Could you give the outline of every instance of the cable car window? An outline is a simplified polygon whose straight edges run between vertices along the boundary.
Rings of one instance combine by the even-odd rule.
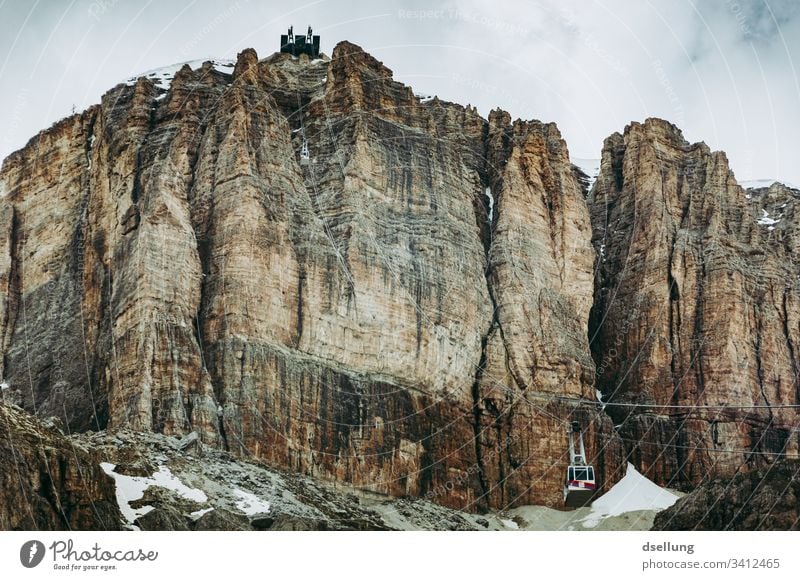
[[[585,468],[576,468],[575,471],[575,479],[578,480],[584,481],[588,479],[588,470]]]
[[[574,480],[575,478],[574,473],[574,469],[573,467],[569,467],[568,470],[568,479],[570,480]]]
[[[590,480],[594,480],[595,476],[594,475],[593,467],[589,467],[588,470],[589,474],[589,478]]]

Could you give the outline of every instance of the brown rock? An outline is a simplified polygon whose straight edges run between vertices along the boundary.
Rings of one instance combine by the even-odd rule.
[[[793,460],[782,460],[771,465],[736,475],[732,478],[715,478],[680,499],[671,507],[656,515],[653,530],[763,531],[800,530],[800,476],[800,462]]]
[[[54,428],[47,428],[34,418],[17,407],[0,402],[0,517],[0,530],[120,530],[121,516],[116,502],[114,481],[103,472],[98,463],[83,449],[77,446]]]
[[[0,241],[0,328],[6,363],[2,376],[27,409],[59,415],[71,429],[124,428],[180,435],[195,431],[202,442],[304,473],[345,481],[392,495],[428,496],[445,505],[470,509],[531,503],[559,505],[566,458],[566,421],[578,416],[586,423],[589,449],[607,486],[614,481],[623,457],[609,420],[581,402],[593,398],[593,368],[585,331],[592,294],[592,259],[588,214],[563,141],[553,124],[515,122],[498,112],[487,123],[474,109],[435,100],[424,104],[382,64],[351,43],[340,43],[330,59],[310,60],[279,54],[259,62],[254,50],[242,51],[231,76],[208,67],[180,69],[167,93],[146,78],[113,88],[96,107],[61,122],[7,160],[0,175],[4,192]],[[309,165],[298,163],[304,136],[312,153]],[[492,221],[486,187],[496,195]]]
[[[790,429],[797,424],[797,410],[777,407],[798,403],[797,345],[800,334],[798,268],[790,232],[785,239],[788,243],[776,243],[777,232],[755,221],[756,209],[737,183],[722,152],[711,152],[704,143],[689,145],[675,126],[653,118],[642,124],[634,123],[605,141],[601,171],[590,197],[595,247],[599,255],[590,338],[597,369],[597,385],[612,403],[635,403],[641,407],[608,406],[638,469],[661,484],[688,489],[712,475],[731,475],[742,466],[757,466],[772,454],[797,455],[798,438]]]

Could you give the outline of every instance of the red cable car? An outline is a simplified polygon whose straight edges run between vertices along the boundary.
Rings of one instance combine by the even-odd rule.
[[[564,487],[564,499],[566,507],[576,508],[587,505],[594,496],[596,489],[596,481],[593,466],[587,465],[582,431],[578,422],[574,421],[568,430],[569,440],[570,464],[567,469]],[[579,436],[579,452],[575,452],[575,433]]]

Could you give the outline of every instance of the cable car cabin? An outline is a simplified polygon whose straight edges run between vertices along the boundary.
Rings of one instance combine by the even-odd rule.
[[[313,59],[319,57],[320,51],[320,35],[312,35],[312,29],[309,25],[307,35],[293,35],[293,27],[289,27],[287,35],[281,35],[281,41],[280,52],[287,53],[297,56],[304,53]]]
[[[567,469],[566,479],[564,489],[564,494],[565,506],[575,508],[585,506],[590,502],[596,491],[596,484],[594,470],[592,466],[588,466],[570,465]]]
[[[567,469],[563,493],[566,507],[574,508],[583,506],[590,502],[596,490],[596,484],[593,466],[587,465],[586,456],[582,432],[580,425],[577,421],[573,421],[568,429],[568,434],[570,463]],[[578,437],[579,449],[575,449],[575,435]]]
[[[309,164],[310,160],[310,155],[307,141],[304,137],[300,153],[300,160],[299,162],[301,166],[305,166]]]

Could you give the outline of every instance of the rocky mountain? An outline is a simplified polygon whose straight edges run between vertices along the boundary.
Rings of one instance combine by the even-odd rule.
[[[556,125],[516,121],[500,110],[483,120],[474,109],[436,100],[423,103],[382,64],[356,46],[343,41],[326,60],[278,54],[260,61],[253,50],[243,50],[230,74],[212,63],[180,69],[166,90],[153,74],[114,88],[95,106],[44,131],[2,165],[0,334],[9,399],[42,416],[58,415],[71,430],[127,428],[179,436],[196,430],[204,443],[309,475],[339,480],[393,495],[425,496],[445,505],[467,509],[529,504],[560,505],[567,441],[565,420],[580,418],[603,485],[613,484],[624,465],[624,452],[608,418],[594,403],[594,371],[586,331],[593,290],[590,216]],[[302,165],[299,154],[305,136],[312,162]]]
[[[672,499],[666,505],[630,504],[638,489],[630,486],[631,472],[603,498],[613,509],[582,508],[565,512],[542,506],[525,506],[509,510],[488,510],[480,514],[451,509],[422,498],[398,498],[335,481],[325,481],[263,464],[202,443],[195,431],[181,438],[127,429],[65,434],[57,420],[42,422],[16,406],[0,403],[0,459],[4,467],[0,507],[0,529],[22,530],[51,529],[218,531],[437,530],[447,531],[478,530],[511,531],[519,529],[648,530],[658,510],[678,499],[641,477],[645,499],[652,489]]]
[[[748,194],[737,185],[724,154],[686,143],[677,128],[659,119],[633,124],[605,141],[598,178],[573,165],[555,124],[516,120],[500,109],[483,118],[470,106],[416,97],[387,67],[351,43],[341,42],[329,60],[276,54],[262,60],[249,48],[233,62],[181,67],[170,80],[156,72],[116,86],[93,108],[58,122],[4,161],[0,177],[0,379],[9,385],[2,397],[42,417],[57,416],[69,431],[122,432],[184,437],[194,432],[203,447],[284,470],[392,496],[421,498],[470,512],[530,505],[561,506],[569,421],[578,420],[586,430],[587,450],[603,492],[623,477],[628,458],[640,472],[669,487],[692,488],[709,475],[762,466],[780,454],[797,454],[796,409],[780,406],[798,403],[798,316],[796,191],[780,186]]]
[[[595,282],[595,297],[590,326],[590,340],[597,369],[597,384],[638,468],[662,484],[689,490],[711,475],[731,475],[742,466],[758,467],[783,454],[798,455],[798,433],[798,381],[800,334],[800,263],[797,258],[797,223],[794,214],[798,192],[779,185],[747,193],[738,186],[723,152],[711,152],[705,144],[687,144],[679,130],[668,122],[651,119],[642,124],[634,123],[605,141],[600,174],[590,196],[594,244],[600,257]]]
[[[800,494],[800,464],[795,460],[780,460],[768,466],[739,473],[732,477],[718,477],[714,478],[679,500],[671,507],[656,515],[653,530],[720,530],[753,531],[800,530],[800,504],[797,499]]]

